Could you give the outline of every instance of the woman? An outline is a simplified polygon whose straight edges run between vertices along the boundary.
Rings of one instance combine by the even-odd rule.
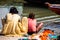
[[[3,29],[2,29],[2,32],[1,33],[6,35],[12,35],[13,37],[14,35],[20,35],[20,36],[23,35],[28,32],[27,31],[25,31],[26,29],[25,30],[23,28],[25,28],[26,26],[23,26],[24,24],[23,23],[26,22],[27,25],[29,25],[27,24],[27,18],[25,17],[22,18],[22,23],[20,19],[20,16],[18,15],[18,12],[17,9],[15,7],[11,7],[10,12],[6,15],[6,22],[1,24],[3,24]],[[25,20],[25,21],[24,20]],[[24,21],[24,22],[23,22]]]
[[[41,30],[40,29],[42,28],[43,24],[42,22],[37,26],[37,23],[35,18],[35,14],[32,13],[29,14],[29,16],[28,16],[28,34],[32,34],[35,33]],[[36,26],[37,26],[37,27]]]

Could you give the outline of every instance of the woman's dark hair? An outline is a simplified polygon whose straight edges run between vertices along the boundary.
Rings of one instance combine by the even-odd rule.
[[[16,14],[18,13],[17,9],[14,7],[12,7],[11,6],[10,11],[9,13]]]
[[[30,13],[28,17],[28,18],[35,19],[35,14],[34,13]]]

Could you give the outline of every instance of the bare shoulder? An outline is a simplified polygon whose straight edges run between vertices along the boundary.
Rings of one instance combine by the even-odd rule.
[[[34,21],[37,21],[35,18]]]

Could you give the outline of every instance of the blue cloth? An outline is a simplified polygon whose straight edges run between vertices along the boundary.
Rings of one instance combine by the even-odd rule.
[[[55,35],[50,34],[48,35],[50,39],[51,38],[56,39],[57,37],[57,35],[53,34]]]

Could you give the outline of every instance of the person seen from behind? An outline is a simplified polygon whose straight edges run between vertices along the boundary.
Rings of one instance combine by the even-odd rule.
[[[39,32],[42,27],[43,27],[43,23],[41,22],[37,27],[37,20],[35,18],[35,14],[34,13],[30,13],[28,17],[28,34],[30,34],[31,36],[31,34]]]
[[[22,36],[26,34],[27,32],[27,27],[28,29],[27,25],[28,25],[27,17],[23,17],[22,19],[22,23],[21,20],[21,18],[18,14],[18,9],[17,11],[16,7],[11,7],[9,12],[6,16],[5,20],[5,24],[2,20],[2,25],[3,25],[2,29],[1,34],[3,34],[7,36]],[[25,24],[24,25],[24,23],[25,23]]]

